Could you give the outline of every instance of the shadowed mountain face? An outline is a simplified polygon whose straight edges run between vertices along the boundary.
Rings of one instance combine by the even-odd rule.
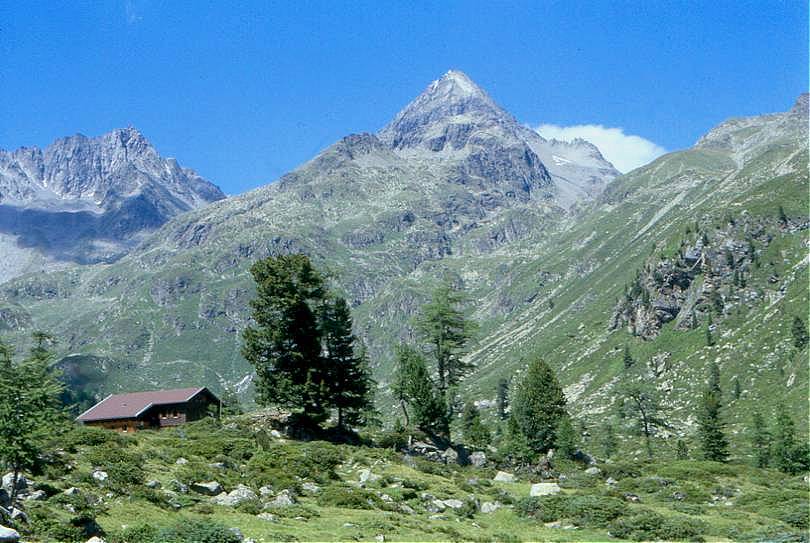
[[[674,330],[671,321],[655,320],[659,297],[703,316],[703,276],[690,276],[692,292],[649,291],[649,307],[632,299],[616,311],[630,284],[659,265],[658,257],[677,261],[674,248],[695,243],[696,228],[706,232],[715,255],[745,247],[746,227],[763,261],[780,269],[747,269],[746,286],[731,292],[720,267],[712,277],[729,313],[715,316],[716,336],[741,355],[724,362],[723,370],[744,376],[752,392],[774,387],[781,374],[752,369],[764,353],[742,346],[746,334],[754,334],[762,349],[782,349],[786,339],[774,320],[764,320],[776,303],[786,315],[807,300],[802,225],[781,231],[773,216],[781,201],[789,215],[798,215],[797,194],[807,194],[807,118],[793,112],[732,120],[722,124],[695,148],[671,154],[621,177],[590,143],[547,141],[514,120],[461,72],[450,72],[432,84],[378,133],[348,135],[275,183],[174,217],[116,263],[16,279],[0,288],[0,310],[14,318],[13,333],[21,340],[35,327],[47,327],[63,340],[64,353],[95,355],[82,360],[113,360],[104,366],[104,391],[165,386],[236,384],[244,391],[251,371],[239,353],[254,288],[247,269],[256,260],[273,254],[304,252],[329,274],[352,306],[357,332],[368,345],[385,402],[393,347],[414,335],[410,322],[440,277],[450,277],[471,295],[470,311],[481,327],[469,357],[478,368],[463,384],[465,394],[489,400],[500,377],[513,377],[527,356],[544,356],[559,373],[575,412],[597,415],[607,406],[622,365],[620,353],[625,342],[644,352],[638,358],[661,360],[663,383],[673,395],[673,418],[687,419],[690,398],[697,398],[707,353],[700,353],[703,330]],[[808,378],[805,366],[785,362],[785,376],[795,373],[785,397],[797,399]],[[753,333],[732,322],[733,316],[766,324]],[[656,329],[645,342],[626,331],[630,321],[636,329]]]
[[[0,246],[3,250],[5,263],[0,269],[0,282],[23,272],[52,267],[60,262],[88,263],[114,261],[149,233],[178,214],[224,198],[219,189],[190,170],[181,168],[174,159],[163,159],[137,130],[130,128],[115,131],[97,138],[89,138],[79,135],[58,140],[45,149],[23,148],[10,152],[0,150]]]

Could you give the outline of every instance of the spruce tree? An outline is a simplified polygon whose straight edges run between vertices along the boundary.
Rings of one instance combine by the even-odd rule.
[[[575,430],[570,416],[565,415],[560,418],[555,435],[555,451],[564,458],[569,459],[574,459],[580,443],[580,437]]]
[[[733,391],[734,397],[735,399],[739,399],[741,397],[742,391],[741,385],[739,379],[740,378],[735,378],[733,386]]]
[[[806,446],[800,446],[797,442],[795,432],[795,424],[784,404],[780,403],[777,408],[775,427],[773,433],[773,458],[775,466],[781,471],[790,474],[795,474],[808,469],[808,452]]]
[[[509,380],[502,378],[498,380],[496,395],[496,403],[498,418],[505,421],[507,416],[506,412],[509,406]]]
[[[12,361],[13,348],[0,342],[0,463],[12,472],[11,493],[11,505],[15,505],[17,494],[17,482],[22,471],[33,468],[44,449],[46,441],[52,438],[55,430],[65,424],[60,407],[60,396],[63,389],[58,372],[54,367],[54,356],[50,349],[54,341],[51,335],[41,332],[34,332],[35,344],[26,358],[17,364]]]
[[[810,340],[808,333],[806,324],[802,318],[798,315],[794,317],[791,329],[793,340],[793,344],[798,350],[802,350],[808,344],[808,340]]]
[[[343,428],[345,421],[344,414],[351,413],[352,423],[360,420],[359,414],[370,408],[372,404],[373,381],[366,361],[360,355],[357,339],[352,330],[352,316],[348,305],[343,297],[336,297],[322,305],[320,313],[320,332],[323,338],[326,380],[328,388],[328,405],[338,411],[337,426]]]
[[[517,466],[530,464],[536,458],[536,453],[514,415],[511,415],[507,420],[505,432],[499,448],[500,454],[512,464]]]
[[[602,449],[605,458],[611,458],[615,453],[618,447],[617,441],[613,427],[611,423],[607,421],[603,429],[601,441]]]
[[[752,417],[751,442],[752,452],[756,467],[765,468],[769,466],[771,459],[771,435],[767,428],[764,418],[760,411],[755,411]]]
[[[269,257],[254,263],[250,270],[256,284],[256,298],[251,301],[253,323],[244,331],[242,354],[253,366],[256,372],[256,403],[260,405],[274,404],[303,411],[305,415],[316,421],[323,420],[326,414],[327,400],[326,396],[327,375],[321,352],[321,334],[316,315],[326,295],[323,280],[306,255],[295,254]]]
[[[530,364],[512,399],[512,414],[520,429],[527,438],[529,446],[536,452],[545,452],[554,446],[557,426],[564,415],[566,401],[562,390],[553,371],[543,360],[536,358]]]
[[[719,368],[716,363],[712,363],[710,370],[709,382],[703,394],[698,419],[698,430],[703,457],[707,460],[725,462],[728,457],[728,442],[724,433],[724,424],[721,418],[722,398],[722,392],[720,386]]]

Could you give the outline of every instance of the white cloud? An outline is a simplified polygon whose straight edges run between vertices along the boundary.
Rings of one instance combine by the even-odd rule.
[[[648,163],[667,152],[664,148],[651,141],[639,136],[625,133],[623,128],[614,128],[594,124],[567,126],[562,126],[551,124],[544,124],[534,128],[543,138],[570,141],[576,138],[584,139],[598,147],[604,157],[608,160],[620,171],[624,173]]]

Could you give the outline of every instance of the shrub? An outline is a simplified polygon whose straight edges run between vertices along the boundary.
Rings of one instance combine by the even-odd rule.
[[[706,527],[699,521],[682,517],[666,517],[649,510],[639,510],[630,515],[617,518],[609,524],[609,531],[612,536],[622,539],[631,539],[637,541],[655,540],[676,541],[684,540],[693,541],[702,541],[700,534]]]
[[[240,503],[236,506],[236,510],[242,513],[253,515],[256,515],[263,511],[263,506],[262,502],[258,499],[249,499],[251,500],[246,500]]]
[[[143,466],[145,459],[142,455],[124,450],[116,449],[107,446],[91,448],[85,455],[85,459],[95,468],[106,471],[109,477],[105,484],[110,489],[120,493],[127,493],[134,486],[144,484],[145,474]]]
[[[372,509],[381,504],[381,500],[375,495],[365,490],[348,487],[333,486],[326,489],[318,496],[317,500],[318,506],[335,507],[350,509]]]
[[[261,451],[254,455],[247,463],[247,475],[257,485],[290,486],[298,484],[296,477],[312,479],[322,484],[338,478],[335,469],[343,460],[341,449],[334,445],[324,442],[309,442],[293,446],[283,445],[277,445],[265,451]]]
[[[107,445],[113,448],[120,448],[125,447],[133,443],[133,440],[114,432],[101,428],[81,425],[77,425],[60,437],[60,445],[66,450],[70,452],[76,452],[79,446],[95,446]]]
[[[126,528],[117,534],[112,535],[109,539],[110,543],[238,543],[242,540],[226,527],[218,523],[205,520],[185,519],[166,528],[159,529],[143,524]]]

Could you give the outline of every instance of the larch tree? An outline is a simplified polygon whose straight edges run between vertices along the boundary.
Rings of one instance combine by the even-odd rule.
[[[467,344],[475,329],[475,324],[466,317],[463,310],[465,296],[449,282],[444,282],[434,290],[431,301],[423,306],[416,322],[416,329],[430,356],[435,360],[436,366],[437,386],[441,396],[446,399],[448,388],[458,385],[461,379],[473,369],[473,365],[464,359]]]
[[[657,429],[666,427],[665,421],[661,418],[659,397],[655,388],[652,384],[640,379],[634,379],[623,383],[618,389],[620,408],[625,417],[637,420],[640,432],[644,438],[648,457],[653,457],[652,438]]]

